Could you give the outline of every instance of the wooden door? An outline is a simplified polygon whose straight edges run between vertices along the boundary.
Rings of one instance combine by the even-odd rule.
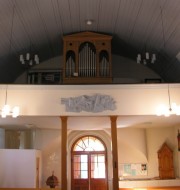
[[[72,162],[72,190],[89,190],[89,182],[88,161],[88,155],[86,154],[80,154],[78,155],[73,155]]]
[[[71,176],[72,181],[71,188],[73,190],[108,190],[107,163],[106,155],[106,150],[103,143],[98,139],[94,137],[86,136],[76,142],[72,149],[72,162],[71,167],[72,165]]]
[[[87,154],[82,154],[74,155],[72,161],[72,190],[107,190],[108,188],[107,178],[106,169],[106,156],[102,153],[95,153],[91,152]]]
[[[90,190],[107,190],[108,188],[107,182],[106,167],[106,158],[105,154],[98,153],[94,153],[90,155],[90,186]]]

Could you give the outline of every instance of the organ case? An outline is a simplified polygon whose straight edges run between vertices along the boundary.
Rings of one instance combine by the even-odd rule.
[[[63,53],[63,59],[64,63],[63,68],[63,83],[68,84],[93,84],[112,83],[112,68],[111,47],[111,43],[112,37],[108,35],[101,34],[90,32],[82,32],[76,34],[68,35],[63,37],[64,46]]]

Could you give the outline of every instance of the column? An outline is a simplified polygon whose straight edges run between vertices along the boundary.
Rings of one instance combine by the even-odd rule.
[[[118,169],[118,154],[117,139],[117,126],[116,122],[117,120],[117,116],[110,116],[111,124],[111,131],[112,147],[112,155],[113,171],[113,190],[119,190],[119,184]]]
[[[61,118],[62,126],[61,141],[61,189],[63,190],[67,190],[67,116],[61,116],[63,117],[59,117]]]

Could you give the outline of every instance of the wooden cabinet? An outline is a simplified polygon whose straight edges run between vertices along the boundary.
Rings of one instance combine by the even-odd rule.
[[[175,178],[174,168],[173,163],[173,152],[166,143],[164,143],[158,152],[159,169],[159,175],[160,179],[171,179]]]
[[[112,36],[106,35],[90,32],[82,32],[80,33],[64,36],[63,40],[64,44],[63,55],[63,63],[64,61],[63,70],[63,83],[68,84],[93,84],[112,83],[112,68],[111,64],[112,60],[111,55],[111,42]]]

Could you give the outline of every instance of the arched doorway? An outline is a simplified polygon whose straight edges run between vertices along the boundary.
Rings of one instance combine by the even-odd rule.
[[[72,147],[71,152],[71,181],[72,179],[71,188],[73,190],[96,190],[94,189],[103,190],[108,190],[108,186],[107,167],[107,150],[102,140],[95,136],[87,135],[89,136],[84,136],[75,141],[75,142]]]

